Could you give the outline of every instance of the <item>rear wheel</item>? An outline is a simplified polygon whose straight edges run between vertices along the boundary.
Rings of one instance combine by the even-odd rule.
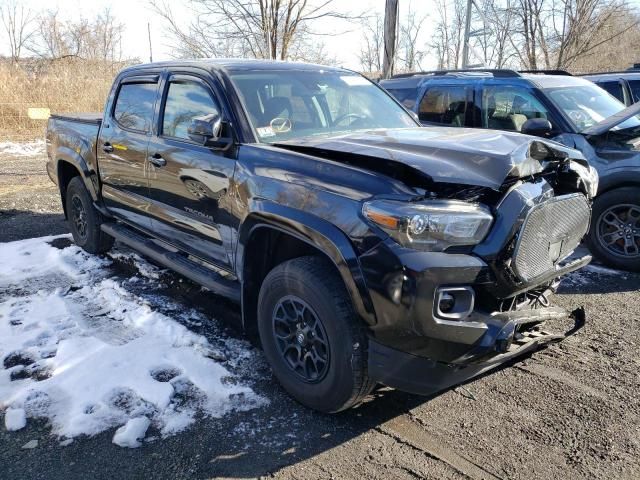
[[[359,403],[374,387],[367,374],[367,336],[352,307],[351,300],[340,277],[330,263],[322,258],[309,256],[294,259],[278,265],[265,278],[260,291],[258,303],[258,327],[263,348],[274,374],[288,393],[305,406],[324,412],[338,412]]]
[[[595,256],[604,263],[613,267],[627,270],[640,271],[640,189],[633,187],[625,187],[609,191],[595,198],[593,209],[592,223],[588,237],[588,242],[590,249]]]
[[[94,206],[92,200],[81,178],[76,175],[69,183],[66,194],[66,211],[71,232],[75,243],[86,251],[93,254],[103,253],[109,250],[113,245],[114,239],[102,231],[100,227],[105,220],[101,213]]]

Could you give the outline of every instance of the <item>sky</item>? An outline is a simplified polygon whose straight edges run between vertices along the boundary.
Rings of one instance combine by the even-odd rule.
[[[57,10],[63,18],[76,19],[81,17],[90,18],[106,7],[110,7],[112,14],[125,24],[126,29],[123,40],[123,53],[125,57],[138,58],[142,61],[149,61],[149,44],[147,24],[150,26],[154,61],[164,60],[172,58],[172,50],[163,20],[151,9],[147,0],[18,0],[34,10]],[[357,70],[360,66],[358,56],[363,36],[361,29],[358,25],[334,19],[322,19],[315,29],[323,34],[317,38],[326,44],[325,51],[332,57],[336,57],[336,64]],[[409,7],[418,17],[427,16],[417,43],[421,46],[429,42],[431,33],[436,22],[435,0],[399,0],[401,19],[405,16]],[[372,15],[376,12],[383,13],[386,0],[335,0],[336,8]],[[189,24],[189,9],[179,7],[180,3],[186,3],[185,0],[171,0],[172,9],[182,23]],[[436,59],[428,54],[420,68],[427,69],[436,67]],[[0,53],[7,54],[7,50],[4,40],[0,38]],[[627,0],[631,4],[640,7],[640,0]]]
[[[125,57],[136,57],[144,61],[149,61],[149,45],[147,24],[150,23],[153,61],[171,59],[170,39],[166,35],[166,29],[162,19],[152,11],[147,0],[20,0],[23,4],[34,10],[57,10],[62,17],[67,19],[90,18],[106,7],[110,7],[112,14],[125,24],[126,29],[123,39],[123,53]],[[359,25],[351,24],[340,20],[322,19],[322,29],[315,28],[324,35],[317,37],[325,43],[327,52],[342,66],[357,69],[359,65],[358,57],[362,35]],[[384,12],[385,0],[336,0],[337,9],[365,12],[372,15],[374,11]],[[429,7],[433,0],[411,0],[411,8],[419,15],[429,15]],[[188,9],[178,7],[179,3],[185,0],[175,0],[171,2],[174,13],[178,15],[181,22],[188,23]],[[431,15],[424,24],[423,33],[420,42],[426,43],[428,39],[429,24],[433,23],[435,15]],[[409,4],[408,0],[400,0],[400,15],[404,16]],[[0,44],[0,52],[6,54],[8,49]]]

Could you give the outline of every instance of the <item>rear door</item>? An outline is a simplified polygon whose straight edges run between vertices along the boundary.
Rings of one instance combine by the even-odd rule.
[[[215,94],[211,84],[204,78],[192,73],[167,73],[161,87],[163,92],[156,129],[149,144],[149,190],[150,210],[154,234],[186,252],[223,267],[229,267],[232,263],[232,248],[237,219],[230,213],[229,190],[236,163],[230,153],[209,148],[192,140],[188,134],[188,128],[193,118],[214,114],[224,115],[219,96]]]
[[[147,150],[153,124],[156,98],[158,94],[159,75],[133,74],[121,79],[107,107],[101,129],[97,147],[99,171],[102,184],[102,193],[105,204],[112,213],[130,224],[145,229],[150,228],[147,176]]]

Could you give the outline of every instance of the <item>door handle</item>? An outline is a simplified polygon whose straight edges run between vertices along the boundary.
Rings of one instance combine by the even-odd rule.
[[[159,153],[152,154],[154,155],[149,156],[149,161],[154,165],[157,167],[161,167],[165,166],[167,162],[166,161]]]
[[[108,142],[105,142],[102,148],[105,153],[111,153],[114,151],[114,147]]]

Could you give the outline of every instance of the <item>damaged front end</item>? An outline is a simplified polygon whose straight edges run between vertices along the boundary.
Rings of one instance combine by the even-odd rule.
[[[572,255],[587,232],[591,213],[590,200],[597,190],[597,175],[578,152],[552,143],[533,140],[513,152],[512,167],[500,188],[479,188],[467,185],[435,184],[420,197],[401,206],[387,199],[366,202],[362,214],[389,235],[389,239],[362,257],[361,261],[380,321],[375,328],[370,351],[370,370],[382,383],[417,393],[430,393],[465,380],[547,343],[557,341],[578,330],[584,323],[584,311],[568,312],[550,305],[549,296],[557,290],[561,277],[588,264],[591,259],[589,255],[576,258]],[[572,321],[566,333],[556,334],[547,330],[547,323]],[[417,380],[408,372],[418,365],[429,366],[429,378]],[[366,274],[379,270],[382,260],[386,263],[384,270],[393,272],[381,280]]]

